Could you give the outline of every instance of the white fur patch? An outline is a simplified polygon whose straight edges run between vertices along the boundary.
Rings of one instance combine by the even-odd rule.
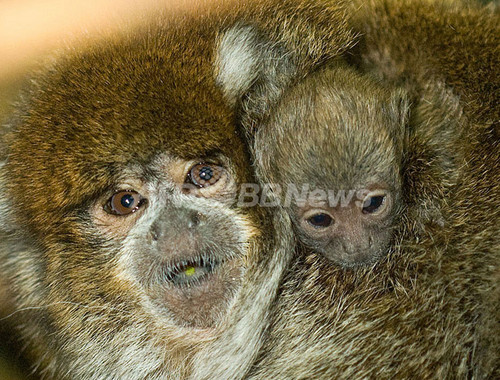
[[[235,104],[239,97],[248,90],[258,75],[258,66],[260,54],[257,32],[252,27],[246,26],[236,26],[224,33],[221,37],[217,45],[215,65],[216,79],[218,84],[222,87],[224,94],[231,103]]]

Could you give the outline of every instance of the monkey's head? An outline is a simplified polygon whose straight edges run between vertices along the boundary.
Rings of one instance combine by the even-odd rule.
[[[402,152],[407,108],[404,96],[398,91],[392,93],[350,69],[340,65],[322,69],[308,76],[289,89],[271,112],[269,118],[256,132],[256,157],[269,182],[281,185],[284,205],[289,212],[302,242],[314,250],[323,254],[329,259],[345,267],[350,267],[372,263],[387,251],[392,235],[392,230],[401,202],[401,182]]]
[[[250,132],[257,169],[263,182],[279,185],[283,204],[289,212],[301,241],[311,248],[344,267],[352,267],[373,263],[387,251],[398,211],[401,207],[401,175],[408,106],[406,96],[399,90],[390,91],[366,76],[357,73],[352,69],[339,63],[333,63],[304,76],[294,61],[294,54],[285,54],[276,47],[261,43],[262,52],[250,38],[259,39],[248,31],[229,31],[219,50],[219,80],[226,93],[246,93],[241,102],[243,126]],[[251,59],[237,63],[233,57],[237,51],[244,51],[248,57],[260,55],[261,65],[253,64]],[[258,123],[248,122],[248,115]]]
[[[11,277],[30,277],[29,286],[21,280],[17,286],[27,286],[23,294],[31,294],[30,305],[42,307],[43,318],[35,317],[45,333],[31,336],[51,336],[60,342],[58,348],[75,356],[86,343],[90,356],[101,350],[100,365],[109,364],[113,371],[130,371],[130,365],[117,365],[121,361],[137,360],[134,379],[161,367],[164,360],[174,366],[172,355],[179,355],[183,347],[194,347],[208,337],[223,317],[239,287],[244,269],[244,262],[261,227],[256,209],[237,209],[235,195],[239,182],[253,182],[248,157],[242,140],[235,129],[233,112],[226,104],[213,80],[210,43],[216,39],[201,27],[177,25],[167,32],[152,27],[148,32],[99,43],[61,58],[30,90],[6,140],[8,156],[2,169],[5,187],[2,202],[9,211],[10,232],[29,246],[10,253],[10,261],[20,261]],[[141,362],[141,351],[149,354],[147,365]],[[179,41],[192,41],[191,49]],[[92,361],[84,355],[78,361]]]
[[[399,90],[391,91],[332,59],[331,66],[309,65],[305,71],[300,53],[278,44],[274,44],[252,27],[236,27],[226,32],[218,45],[216,67],[217,79],[227,98],[232,99],[240,109],[240,120],[251,141],[257,170],[261,181],[280,186],[271,186],[273,193],[280,189],[283,203],[292,218],[301,241],[311,248],[344,267],[351,267],[373,263],[388,249],[400,203],[402,160],[406,118],[408,108],[406,98]]]
[[[0,210],[0,234],[7,232],[9,243],[0,239],[1,270],[11,281],[22,321],[24,337],[44,370],[55,377],[140,379],[145,378],[240,378],[253,364],[282,275],[294,249],[290,219],[284,211],[238,207],[233,196],[239,183],[254,183],[251,166],[240,132],[236,130],[238,87],[253,84],[253,69],[247,70],[248,77],[239,77],[238,68],[247,63],[258,66],[269,56],[227,53],[243,65],[225,66],[222,77],[235,82],[231,88],[217,86],[222,75],[214,75],[214,63],[220,62],[217,49],[228,42],[237,48],[240,41],[262,51],[259,37],[269,33],[272,41],[264,46],[280,54],[286,46],[316,57],[314,63],[330,56],[314,36],[320,35],[340,41],[335,53],[352,44],[352,34],[346,30],[342,4],[311,0],[256,0],[244,4],[230,0],[168,16],[160,12],[118,35],[66,51],[27,93],[6,141],[6,161],[0,168]],[[323,26],[332,23],[340,28],[323,34]],[[266,60],[266,68],[274,70],[272,62]]]

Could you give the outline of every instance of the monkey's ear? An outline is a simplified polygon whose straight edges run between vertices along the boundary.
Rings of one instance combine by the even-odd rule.
[[[443,83],[433,80],[423,87],[421,93],[412,106],[411,117],[408,124],[408,141],[404,148],[405,156],[403,172],[404,180],[408,189],[407,202],[414,205],[409,211],[416,214],[412,218],[423,223],[431,221],[440,225],[444,222],[441,210],[446,199],[445,195],[459,179],[460,168],[464,166],[466,160],[462,148],[466,133],[467,120],[465,119],[459,97]]]
[[[257,30],[253,27],[247,26],[236,26],[219,35],[216,46],[215,63],[215,70],[216,82],[221,88],[227,100],[233,105],[249,90],[258,77],[260,69],[263,46],[259,46],[262,42]]]
[[[231,106],[243,111],[243,118],[252,124],[258,119],[266,114],[270,106],[280,97],[284,90],[297,75],[297,71],[294,57],[281,43],[271,41],[269,37],[253,26],[245,25],[235,25],[219,35],[216,47],[214,66],[216,82],[220,87]],[[243,125],[248,129],[252,126]]]
[[[409,133],[409,129],[408,127],[410,115],[410,100],[405,90],[398,89],[391,92],[389,115],[395,119],[391,123],[397,130],[393,131],[393,136],[395,136],[396,144],[401,155],[403,155],[404,150],[408,143]]]

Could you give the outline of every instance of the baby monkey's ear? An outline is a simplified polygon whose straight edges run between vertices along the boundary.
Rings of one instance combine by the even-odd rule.
[[[396,89],[391,92],[389,106],[390,108],[387,113],[389,117],[393,119],[388,125],[396,130],[391,131],[398,151],[398,154],[403,155],[405,147],[407,146],[409,137],[409,130],[408,125],[410,117],[410,101],[406,91],[402,89]]]
[[[222,90],[225,97],[232,107],[241,110],[246,122],[242,121],[245,128],[252,129],[256,122],[266,115],[271,107],[279,98],[283,92],[296,77],[298,72],[293,53],[287,51],[281,43],[273,42],[255,26],[243,25],[236,25],[218,35],[214,62],[216,81]]]
[[[407,203],[411,205],[409,217],[423,225],[430,221],[442,226],[445,221],[441,211],[445,205],[449,193],[460,178],[461,168],[466,166],[466,153],[463,148],[463,142],[467,137],[466,126],[470,125],[464,116],[459,97],[443,83],[433,80],[422,87],[419,93],[412,99],[411,112],[407,130],[408,139],[404,146],[405,160],[403,171],[403,176],[407,193]]]

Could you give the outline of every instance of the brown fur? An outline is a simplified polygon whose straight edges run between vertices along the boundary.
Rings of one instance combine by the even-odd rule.
[[[330,265],[318,255],[299,249],[282,287],[278,303],[273,310],[273,320],[268,338],[250,378],[447,378],[498,378],[499,370],[499,298],[500,152],[498,131],[499,37],[499,16],[489,10],[459,8],[441,2],[419,1],[374,1],[353,4],[353,29],[361,34],[361,43],[345,55],[362,72],[380,79],[389,85],[402,86],[409,92],[413,100],[404,171],[404,189],[411,205],[424,206],[409,210],[395,235],[396,241],[387,258],[369,270],[343,271]],[[426,216],[427,205],[437,204],[442,218],[440,223],[430,222]],[[464,127],[464,138],[454,138],[447,127],[450,121]]]
[[[345,31],[344,17],[335,6],[329,12],[319,12],[325,4],[314,6],[286,1],[273,4],[251,3],[150,23],[148,32],[137,31],[86,49],[69,52],[27,94],[8,139],[8,163],[2,174],[7,179],[9,204],[13,203],[14,216],[1,220],[2,275],[9,276],[19,310],[15,315],[41,375],[58,378],[125,378],[138,372],[137,363],[148,366],[160,356],[163,364],[149,367],[148,378],[178,378],[190,373],[195,378],[496,378],[498,358],[497,324],[500,185],[498,132],[490,122],[499,120],[494,90],[475,80],[498,83],[495,67],[481,60],[483,35],[491,45],[492,59],[498,59],[497,16],[480,11],[454,11],[393,1],[389,6],[357,12],[353,28],[365,34],[359,49],[348,52],[359,69],[382,78],[388,70],[393,84],[407,86],[421,110],[409,125],[429,126],[430,139],[420,131],[412,135],[407,154],[405,188],[414,203],[439,205],[443,220],[442,226],[408,213],[396,235],[396,243],[386,259],[370,270],[346,271],[332,267],[326,260],[299,247],[288,269],[276,303],[269,307],[290,252],[289,222],[280,211],[241,211],[259,227],[262,235],[245,257],[246,283],[207,345],[199,331],[189,329],[181,336],[177,326],[159,326],[144,314],[137,301],[137,290],[117,280],[99,242],[86,240],[85,227],[77,224],[78,210],[104,188],[124,161],[141,161],[154,151],[163,150],[185,157],[195,157],[214,147],[223,151],[234,161],[239,181],[253,180],[249,161],[234,123],[237,117],[212,75],[214,45],[225,28],[249,24],[264,34],[269,33],[274,55],[298,45],[299,57],[291,61],[292,78],[278,78],[271,99],[279,97],[284,88],[327,58],[335,57],[353,44],[352,34]],[[460,94],[459,109],[464,109],[468,136],[457,143],[432,130],[447,106],[449,90],[451,105]],[[455,147],[465,158],[465,164],[451,177],[460,179],[443,199],[443,155]],[[264,83],[253,82],[250,110],[266,106]],[[432,68],[445,88],[430,88],[422,82],[419,67]],[[378,58],[393,48],[404,53],[388,60],[406,66],[400,75]],[[470,26],[452,39],[448,38],[448,17]],[[471,73],[462,65],[464,51],[478,59]],[[451,71],[446,64],[448,54],[459,64]],[[436,22],[421,28],[423,14]],[[125,351],[139,341],[144,351]],[[424,45],[421,35],[442,43]],[[264,335],[268,313],[271,317],[270,330]],[[255,295],[264,292],[267,296],[255,301]],[[426,108],[424,98],[430,96],[430,105]],[[419,49],[432,49],[426,56]],[[279,9],[278,16],[268,7]],[[21,310],[33,306],[41,309]]]

